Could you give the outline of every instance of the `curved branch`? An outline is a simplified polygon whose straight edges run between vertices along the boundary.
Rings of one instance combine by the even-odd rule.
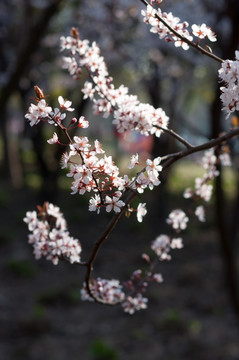
[[[132,192],[128,197],[125,202],[125,206],[121,209],[120,213],[115,215],[111,220],[107,228],[101,236],[96,242],[93,248],[92,252],[88,261],[84,264],[87,268],[85,279],[86,288],[88,293],[96,302],[107,305],[113,305],[106,302],[94,296],[90,287],[91,274],[93,270],[93,264],[100,249],[103,243],[108,237],[118,222],[120,218],[127,208],[130,203],[137,194],[138,193]],[[227,140],[239,135],[239,127],[238,127],[215,139],[213,139],[205,143],[198,146],[194,146],[190,144],[186,145],[187,149],[164,157],[162,160],[166,160],[164,164],[162,165],[164,170],[170,166],[175,162],[180,159],[185,157],[193,153],[208,149],[220,144]],[[145,167],[140,173],[146,171]],[[129,187],[128,191],[129,190],[133,191]]]
[[[99,239],[98,239],[94,245],[92,252],[89,259],[86,263],[87,269],[85,277],[85,282],[87,291],[90,296],[97,302],[104,304],[108,304],[108,303],[96,297],[95,297],[90,288],[90,281],[91,275],[93,268],[93,264],[96,257],[103,242],[107,239],[109,235],[113,230],[118,222],[120,218],[126,210],[128,206],[128,205],[133,199],[133,198],[137,196],[137,193],[133,192],[132,192],[127,199],[124,206],[119,213],[114,216],[109,223],[106,229]]]

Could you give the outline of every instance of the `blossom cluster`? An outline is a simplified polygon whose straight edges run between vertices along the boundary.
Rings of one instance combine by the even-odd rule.
[[[221,93],[220,97],[223,105],[223,109],[227,114],[227,119],[233,111],[239,111],[239,51],[235,51],[235,61],[229,60],[225,60],[222,64],[221,68],[219,70],[219,78],[223,83],[224,86],[220,87]]]
[[[215,150],[216,149],[212,148],[206,151],[205,151],[204,155],[201,160],[201,165],[205,171],[202,177],[195,177],[195,189],[189,188],[185,189],[184,194],[184,198],[200,198],[207,202],[209,202],[211,198],[213,190],[213,186],[210,182],[220,174],[216,167],[217,163],[217,157],[215,154]],[[230,166],[231,164],[230,157],[223,147],[220,152],[218,159],[223,166]],[[204,222],[205,220],[205,208],[201,205],[196,207],[195,211],[195,215],[198,217],[199,221]]]
[[[146,188],[152,189],[160,184],[159,173],[163,168],[160,164],[161,158],[149,159],[146,160],[146,167],[141,170],[139,174],[131,179],[126,175],[120,176],[120,171],[111,156],[106,156],[101,144],[98,140],[94,140],[94,147],[90,143],[88,137],[84,136],[75,136],[70,141],[69,145],[70,151],[64,153],[61,160],[61,165],[62,169],[67,168],[68,170],[67,176],[73,179],[71,189],[71,194],[78,194],[82,195],[88,192],[94,192],[89,201],[89,211],[95,211],[99,214],[101,208],[104,207],[108,213],[112,211],[119,213],[126,204],[122,199],[123,193],[130,189],[143,193]],[[78,127],[83,129],[89,127],[89,123],[82,115],[78,121],[73,117],[68,128],[64,126],[62,121],[66,118],[66,114],[62,110],[71,112],[74,110],[71,106],[72,102],[68,100],[64,100],[60,95],[58,99],[60,105],[60,109],[55,107],[54,111],[46,102],[44,98],[37,101],[37,105],[31,104],[25,117],[29,120],[31,126],[36,125],[41,121],[46,121],[65,130],[69,129],[77,123]],[[130,212],[135,211],[140,223],[147,212],[145,203],[139,203],[137,209],[128,208]],[[132,169],[139,164],[139,156],[136,154],[131,156],[129,168]],[[60,144],[57,133],[53,133],[53,135],[48,141],[49,144]]]
[[[194,196],[197,196],[201,198],[206,202],[210,201],[212,194],[213,188],[212,184],[208,184],[213,178],[219,175],[219,173],[217,169],[216,170],[216,165],[217,157],[215,156],[214,149],[210,149],[205,152],[205,153],[201,160],[201,164],[202,166],[206,171],[202,177],[196,177],[195,180],[195,190],[194,190],[190,188],[185,189],[184,193],[184,197],[186,198],[190,198]]]
[[[152,242],[151,247],[157,256],[159,260],[163,261],[164,260],[171,260],[171,256],[169,253],[171,249],[181,249],[183,246],[182,238],[171,238],[167,235],[165,234],[161,234]]]
[[[89,200],[89,210],[100,212],[100,209],[103,205],[108,213],[113,210],[115,213],[120,212],[125,203],[121,200],[122,192],[120,190],[125,190],[125,186],[128,181],[119,176],[119,169],[114,163],[111,156],[107,157],[101,145],[98,140],[94,140],[94,146],[91,150],[91,145],[87,137],[82,137],[74,136],[73,141],[70,145],[70,151],[63,155],[61,163],[63,168],[69,168],[67,176],[73,178],[71,189],[72,190],[71,194],[79,193],[81,195],[85,194],[85,192],[98,192]],[[100,156],[104,154],[101,158]]]
[[[94,297],[90,296],[86,288],[86,284],[84,284],[82,289],[81,290],[81,299],[84,300],[93,301],[95,297],[98,301],[104,302],[102,303],[114,305],[121,302],[125,299],[125,295],[123,291],[122,290],[122,286],[119,281],[114,279],[110,280],[99,278],[95,278],[97,279],[93,279],[90,283],[90,290],[93,296]]]
[[[100,278],[92,279],[89,284],[91,294],[88,293],[85,282],[81,291],[81,299],[84,301],[92,301],[96,300],[104,304],[115,305],[120,303],[123,309],[126,313],[133,314],[137,311],[147,308],[148,298],[142,295],[145,292],[149,282],[162,283],[163,279],[161,274],[149,272],[149,271],[144,275],[140,269],[135,270],[129,280],[122,285],[120,284],[119,280],[113,279],[109,280]]]
[[[190,43],[193,39],[192,34],[200,40],[207,37],[211,41],[217,41],[214,32],[205,24],[200,25],[192,24],[192,33],[188,29],[189,24],[185,21],[180,23],[180,18],[176,17],[170,12],[162,12],[159,7],[156,11],[152,6],[148,5],[146,9],[141,11],[143,17],[143,21],[151,26],[150,31],[159,35],[160,39],[164,39],[169,42],[173,40],[175,47],[181,47],[185,50],[189,49],[188,40]],[[169,27],[168,27],[159,19],[162,19],[166,22]],[[180,35],[181,37],[177,36]]]
[[[184,211],[180,209],[176,209],[172,211],[171,211],[166,221],[169,225],[171,225],[174,230],[178,231],[186,229],[187,225],[187,223],[189,220]]]
[[[81,196],[86,192],[98,192],[89,199],[89,211],[95,211],[99,214],[101,208],[104,207],[108,213],[112,211],[119,213],[126,203],[122,200],[123,193],[128,189],[135,190],[141,193],[148,187],[150,189],[160,184],[159,173],[163,167],[159,165],[161,158],[151,159],[146,160],[146,166],[141,173],[130,180],[127,175],[119,176],[119,169],[113,161],[112,156],[106,156],[104,151],[98,140],[95,140],[93,149],[87,137],[82,137],[74,136],[73,141],[70,145],[70,151],[62,156],[62,168],[69,168],[67,176],[73,178],[71,189],[71,194],[79,193]],[[129,208],[129,210],[136,211],[138,221],[142,222],[143,216],[147,214],[146,204],[140,203],[136,210]],[[75,162],[80,158],[80,163]],[[132,160],[130,166],[132,169]]]
[[[123,301],[122,306],[125,312],[130,314],[131,315],[135,313],[135,311],[140,311],[138,310],[146,309],[147,307],[148,298],[144,297],[143,297],[141,293],[139,293],[135,295],[137,296],[128,296],[124,302]]]
[[[46,259],[52,261],[54,265],[58,264],[60,259],[65,259],[72,263],[80,263],[80,255],[82,250],[80,241],[71,237],[67,229],[67,225],[62,213],[58,207],[50,203],[44,203],[42,207],[38,206],[38,213],[35,211],[28,211],[24,220],[28,225],[28,229],[33,233],[28,236],[29,243],[33,245],[33,252],[36,259],[40,259],[42,257],[46,257]]]
[[[25,117],[30,123],[30,127],[31,126],[37,125],[40,121],[48,121],[49,124],[52,124],[56,126],[61,124],[62,120],[66,118],[66,113],[62,113],[62,110],[70,111],[71,113],[75,109],[70,107],[72,103],[72,102],[68,100],[64,100],[62,96],[58,96],[58,101],[60,106],[60,110],[59,108],[54,108],[54,110],[47,104],[45,99],[44,98],[40,99],[35,99],[37,100],[37,104],[31,104]],[[49,142],[52,143],[54,142]]]
[[[63,121],[66,117],[66,112],[74,112],[71,101],[58,97],[59,107],[53,108],[47,104],[43,93],[38,87],[36,91],[36,104],[31,104],[25,116],[31,126],[36,125],[42,121],[61,128],[68,139],[69,150],[62,155],[61,168],[67,170],[67,177],[72,179],[71,194],[80,194],[91,193],[89,201],[89,211],[95,211],[99,214],[101,209],[118,214],[125,212],[128,217],[131,212],[136,212],[137,220],[141,223],[147,212],[146,203],[139,203],[137,209],[131,208],[128,192],[142,194],[147,187],[151,190],[160,184],[159,176],[163,169],[160,157],[146,160],[144,164],[140,163],[138,154],[131,155],[128,167],[131,170],[139,166],[140,170],[130,178],[126,174],[122,175],[111,156],[107,156],[100,142],[96,138],[92,144],[86,136],[75,136],[71,138],[68,131],[76,127],[84,130],[90,124],[82,115],[78,120],[72,117],[67,127]],[[67,224],[59,208],[53,204],[45,203],[37,211],[27,212],[23,222],[27,222],[30,233],[29,237],[36,259],[44,257],[56,264],[62,259],[72,263],[79,263],[87,267],[86,281],[81,292],[83,300],[95,300],[109,305],[121,304],[125,312],[132,314],[136,311],[147,308],[148,299],[144,295],[150,282],[162,283],[162,274],[153,272],[154,264],[146,253],[142,255],[150,270],[135,270],[129,280],[122,284],[116,279],[110,280],[90,277],[93,266],[91,260],[97,252],[99,243],[95,244],[88,262],[81,263],[80,255],[82,250],[79,240],[72,238],[67,230]],[[94,41],[91,45],[88,40],[81,40],[76,29],[72,29],[70,36],[61,37],[61,51],[70,51],[70,56],[63,58],[63,66],[73,77],[78,78],[84,69],[89,77],[83,87],[84,99],[92,99],[95,114],[101,114],[105,117],[112,115],[114,124],[118,132],[123,133],[133,130],[145,135],[153,134],[158,137],[167,129],[169,119],[163,110],[140,102],[136,96],[129,94],[128,88],[123,85],[116,88],[107,70],[107,66],[98,46]],[[187,50],[194,34],[200,40],[207,37],[211,41],[216,41],[215,35],[207,25],[193,25],[190,33],[187,22],[181,23],[179,18],[175,17],[170,13],[164,13],[149,6],[142,13],[145,22],[151,25],[151,32],[158,33],[159,37],[174,42],[175,46]],[[214,149],[205,151],[201,164],[206,174],[195,179],[195,189],[187,188],[184,193],[185,198],[194,197],[209,201],[212,194],[212,185],[208,183],[218,175],[217,160]],[[236,62],[225,60],[219,73],[226,86],[221,88],[224,107],[229,113],[238,109],[238,70],[239,52],[236,52]],[[171,237],[162,233],[150,245],[158,261],[171,260],[171,249],[181,249],[183,245],[182,237]],[[177,209],[171,211],[166,221],[177,234],[186,229],[189,219],[183,210]],[[205,221],[204,206],[198,206],[194,212],[200,221]],[[230,164],[229,156],[224,151],[219,157],[222,164],[226,165]],[[55,131],[47,143],[62,145]],[[160,4],[163,0],[151,0],[151,4]],[[167,28],[159,18],[163,19],[168,24]]]
[[[128,290],[128,294],[124,296],[125,298],[121,305],[126,313],[132,314],[136,311],[142,310],[147,308],[148,298],[143,295],[146,291],[148,287],[149,283],[163,283],[163,276],[159,273],[154,273],[150,258],[144,254],[147,258],[147,263],[151,265],[151,269],[144,272],[140,269],[134,271],[131,276],[130,279],[123,284],[125,288],[125,294]]]
[[[128,94],[128,88],[123,85],[119,86],[119,88],[115,88],[112,77],[110,77],[107,68],[104,58],[101,56],[100,49],[94,41],[91,46],[88,40],[81,40],[77,31],[73,29],[70,36],[65,37],[61,37],[61,51],[66,50],[70,51],[71,56],[63,57],[63,68],[68,69],[70,74],[77,78],[81,73],[83,68],[87,70],[90,80],[85,82],[82,91],[84,94],[84,99],[90,98],[94,104],[94,113],[98,115],[102,113],[104,117],[108,117],[111,113],[113,116],[113,123],[119,133],[125,133],[126,131],[133,130],[145,135],[154,134],[158,137],[161,135],[163,128],[167,128],[169,119],[165,112],[160,108],[155,109],[152,105],[141,103],[136,96]]]

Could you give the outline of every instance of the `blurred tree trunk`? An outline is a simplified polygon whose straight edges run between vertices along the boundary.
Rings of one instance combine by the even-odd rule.
[[[157,192],[157,196],[156,193],[153,198],[154,200],[154,215],[157,219],[158,222],[160,218],[164,227],[165,223],[165,219],[167,216],[169,208],[165,205],[169,203],[167,200],[168,196],[167,189],[167,184],[168,174],[170,170],[169,168],[166,172],[163,173],[163,177],[160,178],[161,183],[160,186],[154,189],[154,192]],[[161,103],[160,90],[161,76],[159,72],[159,66],[153,61],[151,61],[152,74],[150,78],[145,82],[147,90],[151,100],[151,104],[156,108],[160,107],[162,105]],[[176,145],[174,140],[167,134],[162,134],[160,138],[154,137],[153,141],[152,158],[165,155],[170,153],[174,151]],[[172,108],[169,115],[170,119],[173,118]]]
[[[14,159],[12,157],[15,151],[9,148],[11,145],[8,141],[8,130],[7,126],[8,106],[10,98],[19,87],[20,80],[24,72],[28,67],[32,56],[39,47],[40,42],[43,37],[49,23],[52,18],[59,10],[63,0],[51,0],[49,6],[43,9],[41,14],[38,19],[29,29],[24,46],[20,47],[19,51],[16,53],[15,58],[17,61],[14,68],[9,76],[7,81],[1,90],[0,103],[0,129],[2,133],[4,154],[3,170],[5,175],[9,178],[14,186],[14,181],[12,177],[12,173],[10,165],[14,163]],[[25,23],[29,23],[29,19],[25,19]],[[29,6],[26,12],[27,14],[29,11]]]
[[[219,164],[220,175],[215,180],[215,191],[216,195],[215,208],[218,232],[221,245],[222,255],[224,260],[225,272],[225,276],[233,306],[237,314],[239,315],[239,303],[238,280],[236,264],[236,259],[231,236],[231,232],[229,228],[228,209],[228,205],[225,199],[225,194],[223,188],[222,179],[223,175],[222,173],[223,169]],[[231,20],[231,33],[230,40],[221,44],[222,56],[225,59],[235,59],[235,50],[237,49],[239,42],[239,29],[238,25],[239,3],[237,0],[230,0],[225,3],[226,8],[225,12]],[[211,132],[212,138],[216,138],[223,130],[221,119],[220,85],[217,82],[216,87],[216,97],[211,110],[212,128]],[[234,224],[238,222],[238,213],[233,212]],[[239,187],[238,190],[238,195],[235,200],[236,200],[234,207],[236,209],[238,208],[239,192]],[[234,236],[236,236],[235,232]]]

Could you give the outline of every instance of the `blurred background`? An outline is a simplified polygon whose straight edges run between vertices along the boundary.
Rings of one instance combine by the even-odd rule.
[[[77,27],[82,39],[86,38],[99,44],[116,86],[124,84],[142,101],[164,109],[170,118],[170,126],[193,144],[199,144],[231,128],[231,119],[226,121],[221,109],[217,72],[220,65],[192,50],[186,52],[158,39],[142,21],[140,12],[143,7],[139,0],[1,0],[0,5],[0,127],[0,255],[0,359],[49,360],[81,359],[92,360],[134,360],[147,358],[156,360],[163,356],[167,359],[224,360],[239,360],[239,309],[238,277],[239,203],[239,144],[237,139],[230,142],[233,167],[222,171],[215,181],[215,190],[212,202],[206,207],[207,223],[192,222],[183,236],[185,245],[183,249],[172,254],[172,261],[159,264],[158,270],[163,275],[164,283],[149,289],[149,308],[132,316],[123,313],[121,309],[80,302],[80,290],[84,274],[82,270],[66,264],[54,266],[45,260],[35,261],[27,241],[27,229],[22,220],[26,212],[48,200],[60,206],[68,222],[72,236],[79,238],[87,255],[93,243],[103,231],[110,218],[107,214],[96,215],[88,212],[88,198],[70,195],[70,183],[59,165],[61,154],[66,150],[62,147],[50,146],[45,142],[52,136],[53,129],[43,123],[31,129],[24,116],[34,96],[33,86],[37,85],[43,89],[51,106],[57,106],[57,96],[62,96],[73,101],[76,118],[84,114],[91,123],[87,136],[98,139],[125,172],[130,153],[140,152],[141,156],[162,156],[181,147],[165,134],[157,141],[150,137],[129,136],[125,142],[115,131],[110,120],[93,116],[92,104],[83,100],[81,89],[85,79],[75,81],[61,67],[61,55],[59,49],[59,37],[68,35],[72,26]],[[142,202],[148,202],[148,213],[142,225],[134,219],[124,218],[101,250],[94,269],[96,276],[127,280],[133,270],[142,267],[141,253],[147,252],[151,242],[156,236],[169,230],[164,220],[173,208],[189,208],[192,204],[181,196],[185,188],[194,184],[194,178],[201,175],[202,171],[195,156],[178,163],[163,178],[160,188],[143,195]],[[162,8],[190,24],[208,24],[217,35],[218,41],[212,45],[213,52],[224,59],[234,59],[239,40],[239,1],[233,0],[164,0]]]

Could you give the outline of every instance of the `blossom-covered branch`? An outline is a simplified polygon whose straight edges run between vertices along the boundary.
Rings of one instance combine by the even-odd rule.
[[[171,13],[162,12],[160,9],[156,10],[145,0],[139,0],[147,7],[147,11],[142,10],[142,14],[144,17],[144,22],[151,25],[152,27],[150,31],[154,33],[158,33],[160,38],[166,38],[167,41],[174,41],[176,47],[181,46],[184,50],[188,50],[191,47],[199,51],[203,54],[221,63],[223,62],[223,59],[215,55],[210,51],[200,46],[199,42],[192,42],[193,38],[187,29],[188,25],[186,21],[180,24],[178,17],[174,17]],[[200,26],[193,24],[192,27],[192,31],[193,35],[199,38],[200,40],[206,37],[211,41],[216,41],[215,35],[210,28],[203,24]]]
[[[92,100],[95,115],[111,116],[118,132],[123,134],[129,131],[136,131],[144,135],[154,135],[159,138],[162,133],[167,133],[186,147],[186,149],[173,154],[141,161],[139,154],[134,154],[130,157],[128,167],[131,177],[127,173],[120,175],[120,170],[111,156],[107,156],[99,140],[90,141],[87,136],[82,136],[81,132],[91,124],[82,116],[78,119],[71,116],[66,125],[67,117],[74,111],[71,101],[58,97],[59,107],[53,109],[46,101],[43,91],[35,86],[36,104],[31,104],[25,116],[32,126],[47,121],[50,125],[59,127],[66,137],[70,149],[62,155],[61,168],[67,170],[67,177],[72,178],[71,193],[81,195],[90,194],[88,210],[99,214],[103,210],[113,213],[113,217],[103,233],[94,244],[88,259],[82,261],[82,248],[79,240],[72,238],[67,230],[66,222],[59,208],[52,204],[46,203],[35,211],[27,213],[24,219],[30,231],[29,242],[33,245],[35,257],[38,259],[44,256],[55,264],[62,260],[86,267],[85,282],[82,291],[82,299],[110,305],[121,304],[124,310],[131,314],[138,310],[146,308],[148,299],[143,296],[150,282],[162,283],[162,275],[155,272],[156,261],[171,260],[170,250],[181,249],[183,245],[182,237],[178,237],[179,233],[187,228],[190,217],[183,209],[174,209],[170,212],[166,221],[175,235],[161,234],[150,244],[156,259],[151,258],[148,254],[143,254],[142,258],[146,263],[145,271],[135,270],[128,280],[122,284],[116,279],[108,280],[93,276],[93,265],[100,249],[113,230],[123,214],[129,217],[134,213],[140,223],[147,213],[146,203],[138,203],[137,208],[132,206],[132,200],[147,189],[151,190],[160,185],[160,174],[177,161],[199,151],[207,150],[202,159],[203,167],[206,171],[203,177],[195,179],[195,189],[187,188],[183,196],[209,201],[212,193],[211,180],[219,174],[215,165],[217,160],[213,148],[221,146],[228,140],[239,135],[239,128],[236,127],[215,139],[210,140],[198,146],[193,145],[169,127],[169,119],[163,109],[147,104],[141,103],[135,95],[130,95],[128,88],[123,85],[116,89],[108,72],[107,66],[98,46],[94,41],[91,45],[88,40],[81,40],[78,31],[73,27],[70,36],[61,37],[61,51],[68,51],[70,56],[63,58],[63,66],[77,80],[84,70],[89,76],[82,89],[84,97]],[[212,41],[216,40],[215,34],[205,24],[192,26],[192,34],[198,37],[198,42],[194,44],[192,35],[187,30],[188,24],[170,14],[162,13],[153,9],[147,2],[141,0],[147,7],[147,11],[143,11],[144,21],[152,26],[151,31],[159,34],[160,38],[165,38],[186,50],[191,46],[222,63],[221,59],[201,47],[199,43],[205,37]],[[221,89],[224,108],[229,114],[238,109],[238,54],[236,54],[236,62],[226,60],[219,71],[220,79],[224,81],[225,86]],[[201,205],[196,207],[194,213],[200,221],[205,221],[205,210]],[[50,145],[63,144],[55,132],[48,141]],[[81,136],[70,137],[70,131],[78,127]],[[222,151],[221,158],[225,165],[229,163]]]

